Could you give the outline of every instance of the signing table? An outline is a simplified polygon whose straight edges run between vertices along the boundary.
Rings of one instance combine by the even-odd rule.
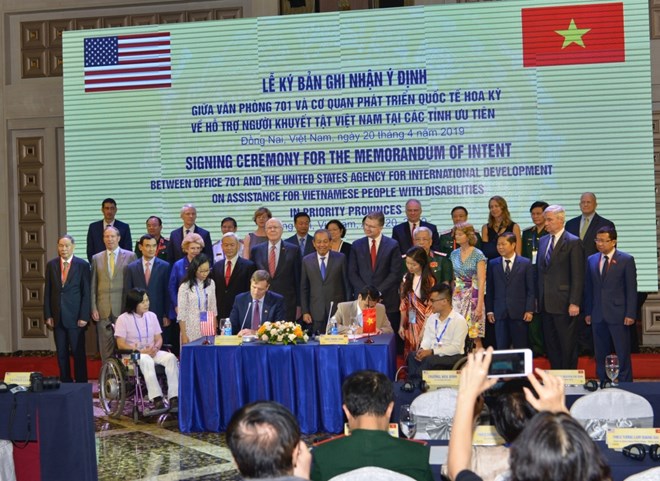
[[[262,400],[273,400],[281,403],[296,415],[303,433],[308,434],[323,432],[337,433],[343,431],[343,420],[341,386],[346,377],[357,370],[370,369],[383,372],[392,380],[395,373],[396,350],[394,337],[391,333],[372,337],[374,344],[366,344],[362,341],[345,345],[320,345],[315,341],[297,345],[269,345],[258,342],[234,346],[201,345],[201,340],[182,346],[180,363],[179,425],[181,432],[224,431],[233,413],[247,403]]]

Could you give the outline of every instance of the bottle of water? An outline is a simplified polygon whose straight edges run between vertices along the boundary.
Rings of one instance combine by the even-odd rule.
[[[232,325],[229,318],[225,318],[222,328],[222,334],[225,335],[231,336],[232,334]]]
[[[330,335],[336,335],[338,334],[338,330],[336,316],[335,318],[334,316],[330,318],[330,323],[328,331]]]

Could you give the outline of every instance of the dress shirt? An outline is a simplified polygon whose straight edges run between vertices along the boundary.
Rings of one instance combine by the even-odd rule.
[[[467,322],[463,316],[453,309],[445,319],[440,319],[438,313],[434,313],[426,320],[423,337],[420,346],[421,349],[432,349],[435,355],[443,356],[458,355],[464,353],[465,340],[468,332]],[[440,343],[438,343],[437,338],[447,326]]]
[[[225,271],[223,271],[223,277],[226,271],[227,262],[231,262],[231,264],[230,271],[232,275],[236,265],[236,263],[238,259],[239,255],[238,254],[231,259],[226,259],[225,257]]]
[[[377,253],[382,239],[382,234],[380,234],[380,235],[372,240],[371,238],[368,238],[368,246],[369,252],[371,249],[372,241],[375,240],[376,242],[376,251]]]
[[[509,260],[510,262],[510,268],[512,271],[515,260],[516,256],[515,252],[510,258],[506,258],[502,257],[502,264],[504,272],[506,269],[506,261]]]
[[[150,272],[154,273],[153,272],[153,267],[154,259],[152,258],[151,260],[146,262],[142,262],[143,268],[143,272],[146,273],[146,266],[149,265]]]
[[[272,246],[275,246],[275,258],[276,264],[275,262],[276,269],[279,264],[280,251],[282,244],[282,240],[280,239],[274,244],[272,244],[269,240],[267,243],[268,247],[267,254],[267,260],[269,257]]]
[[[106,250],[107,263],[106,267],[107,267],[108,272],[110,272],[110,253],[112,252],[114,256],[114,260],[115,266],[116,269],[118,258],[118,254],[120,249],[118,246],[116,249],[112,251]]]
[[[258,302],[259,310],[259,318],[262,324],[264,321],[263,312],[265,296],[260,299],[258,299],[259,303]],[[251,297],[251,300],[252,304],[250,308],[251,315],[249,316],[250,326],[254,315],[255,300],[256,301],[258,300]]]
[[[326,272],[326,274],[327,276],[328,262],[330,256],[328,251],[324,256],[317,254],[317,260],[319,267],[320,270],[321,266],[321,258],[323,258],[325,262]]]
[[[594,214],[589,215],[591,216],[587,216],[583,215],[582,214],[578,233],[579,232],[582,232],[583,228],[584,230],[585,221],[588,221],[587,226],[590,225],[593,220]]]
[[[225,258],[224,253],[221,247],[221,240],[212,245],[212,249],[214,258],[213,262],[215,263],[220,261],[224,259]]]
[[[599,263],[599,273],[603,273],[602,272],[604,261],[604,257],[607,256],[608,258],[608,262],[611,266],[613,258],[615,254],[616,248],[613,248],[610,252],[602,254]]]
[[[555,234],[549,234],[547,235],[554,236],[554,243],[553,250],[557,247],[557,243],[559,239],[563,234],[565,230],[562,226],[562,229]],[[547,251],[548,251],[552,242],[552,239],[550,239],[545,254],[544,252],[544,256],[547,255]]]

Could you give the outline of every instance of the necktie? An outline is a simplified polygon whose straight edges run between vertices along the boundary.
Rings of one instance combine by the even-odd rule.
[[[109,255],[109,269],[110,277],[112,278],[114,275],[115,265],[114,252],[110,252]]]
[[[377,252],[376,247],[376,243],[375,239],[372,239],[372,243],[370,251],[371,259],[372,270],[374,270],[375,272],[376,262]]]
[[[190,234],[190,229],[186,229],[186,235]]]
[[[261,324],[259,306],[259,300],[254,300],[253,309],[252,324],[251,329],[253,330],[257,330]]]
[[[145,272],[144,270],[146,285],[148,286],[149,284],[151,272],[150,262],[146,262],[148,263],[145,263]]]
[[[545,260],[547,265],[548,264],[550,263],[551,256],[554,249],[555,240],[555,236],[553,235],[552,234],[551,241],[551,242],[546,253]]]
[[[326,274],[326,270],[325,257],[321,257],[321,262],[320,266],[321,276],[323,280],[325,280]]]
[[[268,264],[271,277],[274,277],[276,268],[276,260],[275,247],[276,246],[272,245],[270,251]]]
[[[67,278],[69,267],[69,263],[68,261],[64,261],[63,264],[61,280],[62,284],[64,284]]]
[[[585,238],[584,237],[588,228],[589,222],[589,218],[587,217],[583,217],[583,223],[582,228],[580,232],[580,238],[581,240]]]
[[[510,266],[511,260],[507,260],[509,259],[505,260],[506,266],[504,272],[506,281],[507,279],[508,281],[511,272],[511,268]]]
[[[305,249],[305,238],[299,238],[300,252],[301,257],[305,256],[304,255]]]
[[[225,274],[225,283],[227,287],[229,284],[230,279],[231,275],[231,261],[229,260],[227,260],[227,262]]]
[[[411,239],[414,239],[414,232],[417,226],[416,227],[416,223],[414,223],[412,224],[411,233]]]
[[[608,256],[604,256],[603,259],[603,263],[601,273],[601,278],[604,279],[606,275],[609,265],[609,258]]]

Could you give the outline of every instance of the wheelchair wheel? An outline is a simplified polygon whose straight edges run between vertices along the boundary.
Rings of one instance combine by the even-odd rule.
[[[104,363],[101,369],[99,380],[99,398],[101,406],[105,413],[112,417],[117,417],[122,414],[126,398],[126,378],[123,366],[118,359],[111,358]]]
[[[469,357],[465,356],[457,361],[454,365],[452,369],[453,370],[458,371],[462,369],[467,362],[468,358]]]

